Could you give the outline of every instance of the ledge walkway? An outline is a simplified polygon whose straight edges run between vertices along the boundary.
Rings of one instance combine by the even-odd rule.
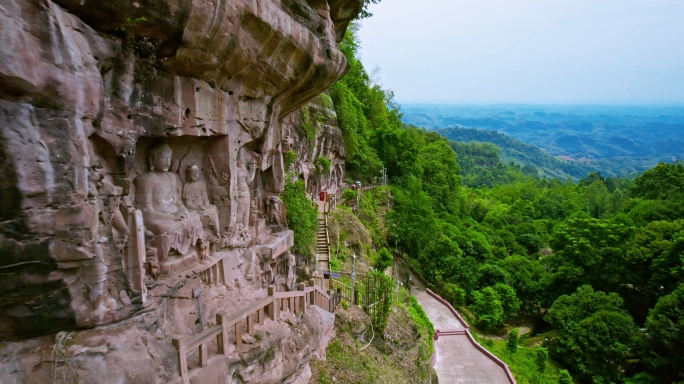
[[[516,383],[507,366],[474,341],[470,335],[467,323],[458,317],[457,313],[446,304],[439,301],[439,297],[428,290],[421,290],[414,287],[411,291],[434,325],[437,337],[434,343],[436,359],[434,366],[441,384],[464,383],[509,384]]]

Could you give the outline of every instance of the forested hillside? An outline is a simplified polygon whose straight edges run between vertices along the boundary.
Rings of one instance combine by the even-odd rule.
[[[501,132],[514,138],[536,146],[553,156],[563,156],[566,160],[589,164],[596,170],[608,175],[633,176],[654,166],[659,162],[672,162],[684,158],[684,107],[678,106],[627,107],[617,106],[556,106],[514,105],[472,106],[417,104],[408,104],[403,106],[405,122],[430,129],[450,127],[467,127]]]
[[[500,150],[492,150],[490,146],[481,146],[480,149],[485,157],[491,157],[496,151],[502,162],[513,162],[527,168],[529,174],[535,176],[557,178],[563,180],[571,178],[576,181],[597,169],[587,164],[558,159],[541,150],[537,147],[512,138],[509,136],[496,131],[464,128],[444,128],[435,131],[446,138],[458,142],[478,142],[495,144]],[[452,147],[458,155],[468,155],[462,151],[468,148],[473,151],[475,147],[464,146],[454,143]],[[487,167],[492,165],[493,161],[487,161],[478,164]],[[459,159],[459,163],[463,167],[463,162]],[[476,158],[481,156],[475,153]],[[486,185],[491,186],[491,182]],[[467,185],[473,186],[468,182]]]
[[[357,57],[358,42],[352,28],[342,44],[352,66],[348,75],[332,87],[331,93],[350,156],[348,166],[349,177],[370,180],[385,166],[391,183],[392,208],[385,216],[385,229],[375,234],[377,247],[395,248],[406,254],[425,278],[457,307],[472,315],[481,332],[504,334],[508,328],[531,324],[533,339],[549,348],[550,356],[570,371],[582,383],[672,383],[684,381],[684,222],[684,165],[660,164],[633,179],[607,178],[598,173],[590,173],[577,182],[535,178],[533,169],[507,164],[494,146],[479,143],[453,144],[437,133],[404,126],[391,94],[373,84]]]

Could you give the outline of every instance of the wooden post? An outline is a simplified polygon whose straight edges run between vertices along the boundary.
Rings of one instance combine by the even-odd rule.
[[[301,313],[301,306],[300,301],[301,303],[301,298],[299,297],[295,297],[294,300],[294,311],[296,316],[299,316]]]
[[[254,333],[254,314],[251,314],[247,316],[247,332],[249,335],[253,335]]]
[[[242,347],[242,326],[241,321],[238,321],[235,325],[236,346],[238,350],[239,349]]]
[[[271,285],[267,287],[267,294],[273,298],[273,300],[267,307],[268,316],[273,320],[275,320],[277,316],[276,315],[276,299],[274,296],[276,291],[276,287],[275,285]]]
[[[259,309],[257,313],[258,317],[258,322],[260,326],[263,326],[264,324],[265,319],[264,316],[264,309],[263,307]]]
[[[172,343],[178,351],[179,357],[179,373],[181,377],[185,380],[188,375],[187,358],[185,352],[183,342],[179,339],[173,338]]]
[[[299,302],[300,308],[302,313],[306,313],[306,307],[308,299],[307,294],[302,292],[302,296],[300,297]],[[300,283],[298,284],[297,285],[297,290],[300,291],[304,291],[306,287],[305,283]]]
[[[208,363],[208,357],[209,359],[208,350],[208,344],[206,343],[202,343],[199,348],[200,362],[200,367],[204,367],[209,364]]]
[[[219,354],[228,355],[227,340],[228,340],[227,335],[227,330],[225,326],[223,326],[225,318],[223,314],[217,314],[216,319],[217,325],[221,325],[221,332],[217,336],[217,345]]]

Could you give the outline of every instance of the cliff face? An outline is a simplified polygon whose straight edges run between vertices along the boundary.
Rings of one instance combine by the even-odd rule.
[[[286,277],[291,233],[285,229],[284,208],[277,196],[284,186],[283,151],[293,149],[300,153],[300,173],[305,177],[317,157],[343,158],[343,143],[333,121],[322,124],[311,143],[301,139],[302,107],[345,73],[348,64],[337,46],[350,20],[361,10],[362,0],[5,0],[0,5],[0,290],[0,339],[10,339],[117,322],[157,307],[160,298],[168,298],[200,277],[255,296],[267,284]],[[340,159],[315,188],[325,188],[343,178]]]

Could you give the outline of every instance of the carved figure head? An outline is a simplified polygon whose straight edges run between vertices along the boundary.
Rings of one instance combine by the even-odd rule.
[[[200,178],[200,170],[198,166],[194,164],[187,168],[187,176],[189,181],[194,182],[198,181]]]
[[[172,149],[168,145],[164,143],[158,143],[150,146],[148,150],[148,157],[150,164],[150,169],[154,171],[167,172],[171,164],[172,153]]]

